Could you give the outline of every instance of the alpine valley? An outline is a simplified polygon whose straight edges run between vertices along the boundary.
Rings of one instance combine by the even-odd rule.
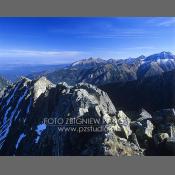
[[[52,71],[43,70],[34,74],[30,74],[17,80],[13,84],[0,76],[0,155],[7,156],[107,156],[131,156],[136,155],[140,156],[149,155],[175,155],[175,61],[175,55],[169,52],[163,52],[146,57],[142,57],[117,60],[111,59],[107,60],[92,58],[81,60]],[[93,123],[89,123],[86,121],[97,121]],[[64,121],[61,124],[57,121]],[[82,121],[78,123],[72,121]],[[69,123],[64,122],[69,120]]]

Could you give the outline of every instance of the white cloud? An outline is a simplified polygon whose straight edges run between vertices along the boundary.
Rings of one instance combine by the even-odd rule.
[[[151,18],[148,20],[147,21],[148,24],[152,24],[156,26],[164,27],[168,27],[175,26],[175,17],[153,17],[155,18]]]
[[[82,36],[78,36],[81,37],[87,38],[104,39],[115,39],[120,38],[118,39],[123,38],[145,38],[145,36],[153,38],[155,38],[159,37],[158,33],[153,31],[149,31],[141,29],[122,29],[124,30],[118,29],[112,29],[109,31],[105,32],[91,33],[89,36],[89,34]]]
[[[58,58],[62,57],[66,58],[64,57],[72,57],[80,55],[83,52],[77,51],[47,51],[31,50],[22,50],[14,49],[11,49],[7,50],[0,50],[0,57],[58,57]]]
[[[171,26],[175,26],[175,18],[173,17],[171,18],[169,20],[169,18],[165,20],[164,20],[157,25],[162,26],[168,27]]]

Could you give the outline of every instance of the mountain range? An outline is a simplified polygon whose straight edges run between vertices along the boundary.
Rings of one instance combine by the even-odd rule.
[[[143,56],[136,58],[131,58],[123,60],[115,60],[113,59],[105,60],[98,58],[97,59],[93,58],[86,59],[75,62],[68,66],[64,68],[44,75],[49,80],[54,83],[66,82],[70,85],[74,85],[78,83],[83,82],[92,84],[97,85],[102,85],[110,83],[119,82],[126,82],[153,76],[156,75],[160,75],[165,72],[175,69],[175,56],[169,52],[160,52],[162,53],[152,55],[147,57]],[[39,78],[35,76],[34,78]]]

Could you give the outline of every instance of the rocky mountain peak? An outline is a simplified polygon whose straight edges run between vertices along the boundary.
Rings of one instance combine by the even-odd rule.
[[[107,62],[111,64],[116,64],[118,60],[114,59],[110,58],[112,59],[108,59]]]
[[[50,82],[50,81],[45,78],[47,77],[42,77],[38,79],[39,80],[34,81],[33,88],[34,96],[34,100],[35,100],[48,89],[56,86]]]
[[[118,155],[138,155],[142,154],[142,150],[131,141],[127,140],[132,132],[126,123],[131,122],[123,112],[117,112],[113,104],[106,93],[92,85],[84,83],[80,83],[74,86],[69,86],[65,83],[62,83],[55,85],[51,83],[44,77],[43,77],[35,81],[27,80],[23,79],[7,90],[4,95],[0,100],[1,103],[0,108],[0,154],[3,155]],[[80,121],[99,121],[96,123],[74,123],[66,125],[66,123],[61,125],[45,123],[44,122],[46,118],[56,122],[59,118],[65,121],[79,120]],[[64,132],[64,127],[70,127],[77,131]],[[102,129],[100,132],[94,131],[91,128]],[[63,131],[57,129],[62,126]],[[82,129],[86,130],[83,133]]]
[[[173,54],[170,52],[163,51],[159,54],[161,55],[159,56],[166,57],[170,55],[172,56]]]
[[[18,81],[22,81],[20,82],[24,81],[22,82],[28,81],[26,82],[32,81],[30,79],[24,76],[21,76]]]
[[[171,52],[167,52],[163,51],[163,52],[151,55],[147,57],[146,57],[145,61],[156,61],[160,59],[175,59],[175,54],[174,56]]]
[[[136,58],[139,59],[144,60],[146,57],[144,55],[140,55],[140,56]]]
[[[71,63],[71,67],[86,66],[90,67],[88,66],[94,66],[98,64],[105,63],[105,60],[104,60],[100,58],[95,58],[89,57],[91,58],[80,60],[81,61],[77,61],[72,64]]]

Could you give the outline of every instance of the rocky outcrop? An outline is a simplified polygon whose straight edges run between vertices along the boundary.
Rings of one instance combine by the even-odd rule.
[[[136,133],[140,139],[141,140],[146,140],[146,138],[152,138],[152,134],[154,127],[150,120],[144,120],[146,121],[138,122],[137,123],[138,127],[136,131]]]
[[[146,138],[143,140],[147,140],[150,142],[146,146],[144,145],[142,145],[141,138],[138,137],[139,143],[142,146],[146,148],[149,153],[147,154],[150,155],[175,155],[175,144],[174,140],[175,134],[175,122],[174,118],[175,114],[174,112],[174,108],[170,108],[168,109],[164,109],[154,112],[153,112],[152,116],[153,117],[148,120],[147,121],[147,127],[148,131],[147,135],[147,139]],[[143,130],[143,127],[140,128]],[[148,126],[148,122],[149,120],[149,124]]]
[[[10,84],[6,79],[0,76],[0,91],[8,85]]]
[[[169,134],[167,133],[158,133],[154,135],[154,142],[156,146],[157,144],[157,146],[163,143],[164,142],[166,142],[169,137]]]
[[[0,99],[0,155],[88,155],[111,155],[115,156],[126,155],[142,155],[142,149],[131,139],[129,139],[132,133],[130,126],[130,119],[121,111],[117,111],[106,93],[96,87],[89,84],[81,83],[74,86],[68,86],[65,82],[55,85],[43,77],[37,80],[33,81],[29,79],[23,78],[18,82],[12,86],[7,87]]]
[[[119,111],[117,116],[119,125],[121,128],[123,132],[125,137],[128,139],[129,137],[132,133],[131,128],[130,130],[130,125],[131,121],[125,114],[123,111]]]
[[[159,148],[161,148],[161,152],[162,152],[166,155],[175,155],[174,143],[175,131],[175,119],[174,121],[175,116],[175,112],[174,108],[170,108],[166,109],[162,109],[158,111],[154,112],[153,116],[153,120],[155,128],[154,141],[155,145]]]

